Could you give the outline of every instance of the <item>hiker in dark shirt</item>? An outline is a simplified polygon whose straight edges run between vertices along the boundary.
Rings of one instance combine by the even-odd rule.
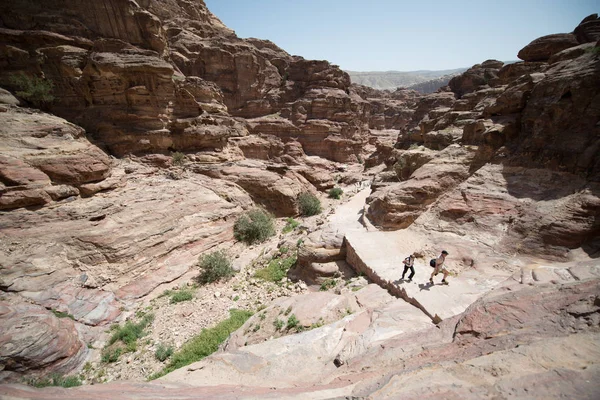
[[[442,284],[449,284],[446,280],[449,273],[445,266],[445,260],[448,253],[446,250],[443,250],[440,255],[435,261],[434,270],[431,275],[429,281],[432,286],[434,284],[433,277],[438,275],[439,272],[443,273]]]
[[[415,273],[414,267],[414,263],[415,257],[411,254],[403,260],[404,268],[403,274],[401,279],[404,280],[405,275],[410,267],[411,273],[408,278],[408,282],[412,282],[412,279]]]

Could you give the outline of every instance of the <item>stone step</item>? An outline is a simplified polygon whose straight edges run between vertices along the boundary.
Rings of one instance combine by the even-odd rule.
[[[346,248],[346,260],[357,272],[365,274],[375,283],[388,290],[392,295],[401,298],[420,309],[436,323],[462,312],[477,299],[497,286],[508,278],[509,274],[504,271],[498,271],[491,268],[471,268],[455,276],[448,276],[449,285],[441,285],[441,274],[434,278],[434,285],[429,284],[429,278],[433,269],[428,265],[416,262],[415,267],[416,272],[411,283],[400,281],[403,268],[402,259],[418,246],[416,238],[412,244],[410,239],[398,231],[394,232],[377,232],[356,231],[347,233],[345,238]]]

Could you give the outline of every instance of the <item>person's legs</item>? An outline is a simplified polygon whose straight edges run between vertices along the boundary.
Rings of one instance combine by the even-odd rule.
[[[446,283],[446,279],[449,273],[445,268],[442,272],[443,272],[443,277],[442,282],[445,283]]]
[[[405,275],[408,270],[409,267],[405,265],[404,268],[402,275],[402,278],[400,279],[404,279]]]
[[[436,274],[437,276],[437,272],[436,270],[438,269],[434,269],[434,270],[430,276],[430,280],[429,278],[430,283],[434,284],[433,283],[433,278]]]
[[[415,270],[413,266],[410,267],[411,273],[408,278],[410,282],[411,280],[412,282],[412,279],[415,274]]]

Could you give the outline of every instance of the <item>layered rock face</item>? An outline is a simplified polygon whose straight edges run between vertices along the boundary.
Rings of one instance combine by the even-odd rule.
[[[191,274],[199,255],[233,245],[232,224],[240,213],[259,203],[278,216],[297,216],[297,194],[332,188],[334,175],[345,169],[335,162],[365,161],[366,167],[385,163],[388,169],[376,178],[366,214],[379,227],[448,232],[470,244],[473,240],[502,254],[524,254],[556,259],[597,257],[600,247],[600,168],[598,135],[600,62],[596,50],[598,17],[587,17],[574,33],[541,38],[522,50],[523,62],[507,65],[490,59],[449,81],[449,89],[422,97],[413,91],[377,92],[351,85],[347,74],[329,63],[293,57],[267,40],[240,39],[208,11],[203,1],[105,0],[90,4],[69,0],[0,4],[0,84],[15,94],[23,89],[13,78],[19,73],[53,82],[53,100],[39,104],[57,116],[33,110],[5,91],[0,91],[0,334],[0,381],[15,381],[26,375],[70,372],[81,366],[94,344],[102,347],[105,329],[161,285]],[[438,385],[443,396],[469,363],[483,363],[495,346],[505,352],[489,358],[502,363],[517,353],[509,344],[519,341],[527,346],[526,361],[539,359],[541,343],[569,349],[566,365],[553,359],[547,370],[564,371],[591,394],[598,388],[588,382],[597,370],[597,281],[538,288],[484,300],[462,315],[433,328],[429,317],[374,286],[361,292],[284,300],[268,308],[269,321],[291,306],[305,329],[330,321],[324,328],[262,344],[273,331],[249,332],[261,317],[256,316],[229,340],[230,350],[166,379],[177,383],[191,378],[229,386],[234,376],[250,388],[246,393],[281,398],[263,382],[301,398],[312,390],[322,397],[349,396],[397,397],[417,369],[425,378],[407,393],[416,398],[428,393],[432,363],[444,363],[444,381]],[[332,230],[330,239],[308,240],[293,273],[311,282],[347,269],[342,236]],[[460,380],[460,389],[486,395],[495,391],[489,381],[506,388],[502,393],[525,390],[514,374],[521,366],[511,364],[505,380],[481,367],[486,379],[470,386]],[[199,389],[208,396],[238,397],[238,386]],[[115,394],[108,389],[88,387],[72,394],[95,393],[102,397],[132,396],[123,387]],[[15,397],[37,396],[22,388],[2,386],[0,393]],[[183,167],[176,167],[166,153],[184,151]],[[52,389],[40,396],[66,398],[72,393]],[[198,397],[198,389],[180,388],[176,395]],[[506,318],[489,323],[485,309]],[[147,384],[144,394],[156,397],[157,385]],[[566,333],[570,329],[584,345],[575,346]],[[571,362],[591,367],[586,373],[572,367]],[[322,314],[313,313],[314,299],[323,306]],[[572,356],[583,347],[590,358]],[[397,350],[392,356],[381,352],[388,346]],[[519,310],[517,317],[506,316],[506,310]],[[547,394],[560,391],[549,384]]]
[[[58,1],[48,4],[21,2],[1,6],[0,41],[4,44],[0,53],[0,85],[18,90],[11,78],[17,72],[33,76],[42,76],[53,82],[55,99],[49,107],[52,112],[82,126],[114,155],[222,149],[230,137],[240,137],[248,133],[227,114],[248,118],[279,114],[294,124],[297,139],[306,153],[344,162],[357,160],[368,140],[368,103],[349,93],[350,80],[347,74],[325,61],[310,61],[291,56],[270,42],[256,39],[241,40],[208,11],[203,1],[147,1],[139,3],[119,0],[100,2],[89,8],[76,1]],[[270,128],[258,125],[254,130],[266,134]],[[283,141],[289,141],[284,130]]]
[[[454,231],[500,249],[559,258],[570,258],[569,250],[583,247],[590,256],[600,252],[598,216],[600,201],[598,186],[600,179],[598,140],[600,113],[596,104],[600,96],[600,60],[594,50],[593,36],[562,34],[537,39],[518,53],[525,61],[507,65],[491,60],[475,66],[449,82],[450,92],[440,92],[421,98],[411,121],[403,129],[394,149],[389,149],[388,170],[376,180],[367,216],[377,225],[387,229],[405,228],[413,224],[425,230]],[[593,16],[583,21],[576,31],[592,31],[588,21],[597,21]]]

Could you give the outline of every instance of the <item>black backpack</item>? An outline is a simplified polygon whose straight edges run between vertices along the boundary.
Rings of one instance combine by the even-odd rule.
[[[431,259],[429,264],[430,264],[431,267],[435,268],[436,266],[436,259],[434,258],[435,259]]]

